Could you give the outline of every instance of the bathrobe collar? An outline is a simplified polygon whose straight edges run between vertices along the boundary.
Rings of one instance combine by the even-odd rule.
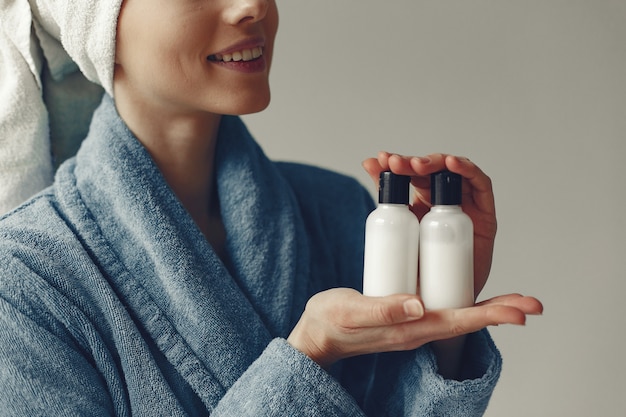
[[[226,229],[229,268],[225,267],[167,184],[148,153],[118,116],[112,99],[106,95],[94,118],[89,134],[73,163],[65,164],[57,175],[60,203],[79,237],[135,320],[207,404],[214,404],[261,352],[274,336],[286,337],[304,305],[309,264],[307,243],[302,222],[292,190],[274,165],[266,157],[237,117],[224,117],[220,128],[216,159],[217,181],[222,217]]]

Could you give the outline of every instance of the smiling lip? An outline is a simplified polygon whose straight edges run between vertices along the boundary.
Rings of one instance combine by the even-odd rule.
[[[264,40],[261,38],[256,38],[243,41],[233,45],[219,52],[212,54],[207,57],[208,62],[214,64],[230,69],[248,73],[255,72],[264,71],[266,67],[266,61],[264,55]]]

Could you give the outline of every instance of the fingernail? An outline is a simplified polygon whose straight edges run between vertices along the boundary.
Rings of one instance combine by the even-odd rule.
[[[424,310],[421,303],[416,299],[409,299],[404,302],[403,307],[407,317],[412,318],[420,318],[424,315]]]
[[[431,159],[427,157],[415,157],[419,162],[423,164],[427,164],[431,162]]]

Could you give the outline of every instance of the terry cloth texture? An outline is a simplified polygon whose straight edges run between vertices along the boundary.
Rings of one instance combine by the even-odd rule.
[[[53,161],[50,142],[59,139],[57,159],[66,158],[64,146],[73,151],[76,138],[82,139],[94,108],[92,103],[102,97],[102,90],[96,84],[112,95],[116,26],[121,0],[78,1],[74,0],[0,0],[0,213],[4,213],[50,184],[53,176]],[[69,91],[67,84],[81,88]],[[72,115],[67,123],[64,118],[67,114]],[[50,127],[54,130],[51,138]]]
[[[223,117],[217,148],[217,186],[227,237],[226,262],[220,260],[164,180],[149,155],[118,117],[111,97],[105,96],[79,153],[60,167],[54,184],[0,220],[0,415],[188,416],[477,416],[483,413],[501,370],[500,355],[485,330],[468,337],[465,382],[444,380],[437,373],[435,357],[427,346],[414,351],[364,356],[341,361],[328,373],[285,341],[311,295],[332,287],[361,288],[364,221],[374,205],[368,193],[353,179],[315,167],[269,161],[237,117]]]

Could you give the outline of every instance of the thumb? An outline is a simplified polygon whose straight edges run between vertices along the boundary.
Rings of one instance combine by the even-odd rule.
[[[424,314],[424,309],[422,304],[417,296],[408,294],[397,294],[384,297],[363,297],[366,301],[362,307],[362,314],[358,315],[362,318],[362,323],[358,323],[363,327],[375,327],[391,325],[421,319]]]

